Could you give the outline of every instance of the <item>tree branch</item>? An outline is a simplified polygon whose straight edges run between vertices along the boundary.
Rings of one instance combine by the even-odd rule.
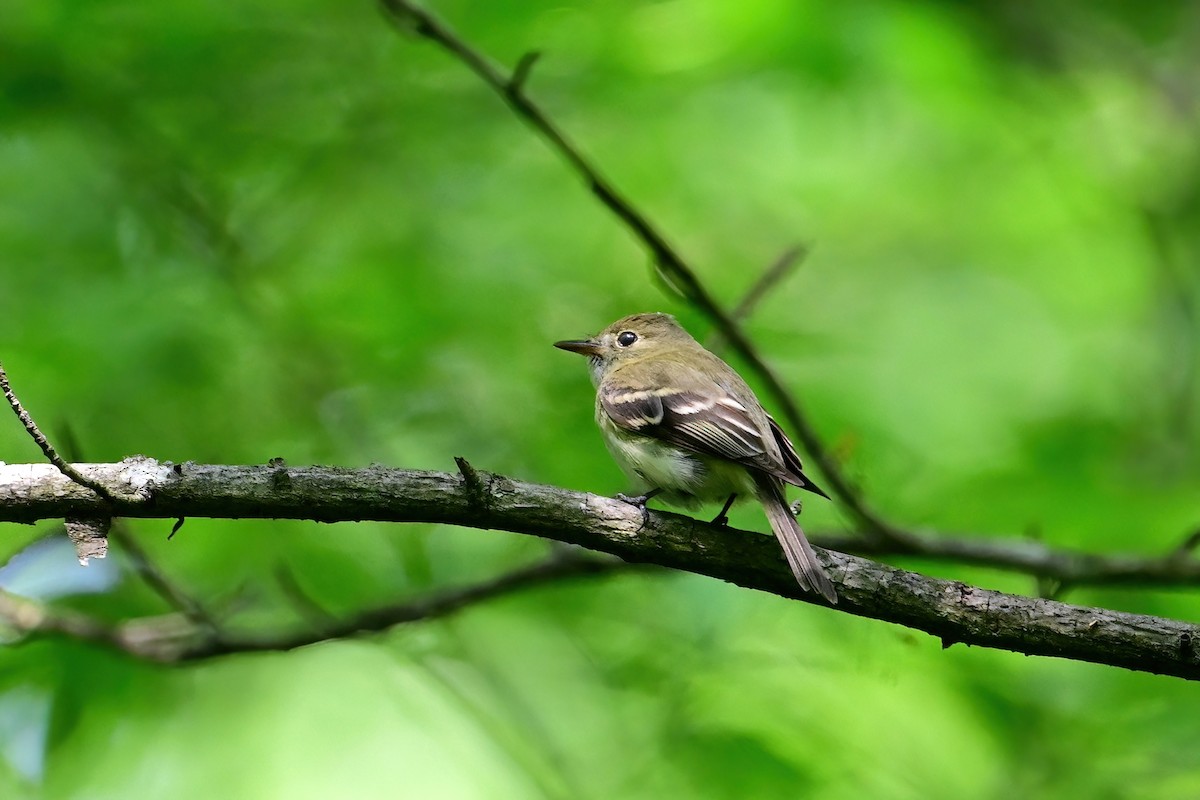
[[[556,551],[545,559],[472,585],[441,591],[428,597],[359,612],[342,620],[324,614],[305,614],[310,620],[319,619],[306,630],[245,635],[222,633],[205,621],[189,620],[186,614],[171,614],[130,619],[114,624],[74,611],[62,610],[0,589],[0,620],[24,639],[53,635],[60,635],[117,649],[139,658],[166,663],[197,661],[236,653],[286,651],[324,641],[386,630],[398,625],[442,618],[472,605],[545,584],[583,577],[598,577],[635,566],[617,559],[601,558],[580,553]]]
[[[39,447],[50,463],[70,479],[94,492],[102,498],[110,502],[115,499],[107,487],[79,473],[58,454],[15,395],[11,387],[7,374],[2,365],[0,365],[0,390],[27,432]]]
[[[661,277],[713,323],[720,335],[760,379],[781,410],[785,420],[826,479],[822,482],[846,507],[869,535],[907,547],[917,544],[912,533],[893,526],[874,511],[842,471],[839,463],[827,448],[799,404],[770,366],[766,363],[732,315],[726,312],[697,277],[696,273],[651,222],[646,215],[626,199],[523,89],[532,63],[527,55],[510,76],[428,11],[409,0],[379,0],[387,17],[402,30],[413,32],[441,46],[480,77],[523,120],[552,146],[599,199],[647,248]]]
[[[802,245],[790,247],[780,255],[754,283],[730,313],[731,318],[739,323],[746,320],[770,291],[780,284],[808,255],[808,248]],[[709,336],[705,344],[707,349],[718,352],[727,345],[718,331]]]
[[[359,520],[436,523],[512,531],[570,543],[637,562],[689,571],[818,605],[820,599],[802,592],[795,583],[773,538],[713,526],[675,514],[652,511],[644,527],[641,512],[626,503],[588,494],[512,480],[474,469],[458,474],[381,468],[353,469],[319,467],[172,465],[139,456],[117,464],[77,465],[78,470],[109,485],[130,488],[113,511],[123,516],[151,518],[201,517],[310,519],[325,522]],[[838,610],[926,631],[948,644],[963,643],[1124,667],[1200,680],[1200,657],[1192,643],[1200,641],[1200,626],[1167,619],[1016,596],[908,572],[851,555],[819,551],[841,598]],[[0,465],[0,520],[22,522],[95,512],[102,501],[48,465]],[[1189,558],[1178,565],[1196,575],[1196,564]]]
[[[159,596],[163,601],[197,625],[205,628],[215,635],[219,632],[217,623],[200,602],[171,580],[150,558],[146,551],[132,534],[118,522],[108,532],[119,548],[127,554],[134,570],[149,589]]]
[[[180,651],[172,660],[181,661],[200,660],[233,653],[289,650],[323,641],[385,630],[398,625],[441,618],[476,604],[545,584],[582,577],[597,577],[630,567],[625,562],[575,553],[567,554],[556,553],[545,559],[479,583],[436,593],[428,597],[360,612],[344,619],[331,619],[296,633],[273,633],[256,636],[226,635],[200,641]]]
[[[1194,587],[1200,585],[1200,562],[1186,552],[1173,551],[1164,556],[1142,556],[1130,554],[1098,554],[1049,546],[1037,541],[987,537],[981,534],[949,537],[938,534],[911,534],[911,539],[901,543],[849,534],[827,534],[815,533],[812,540],[825,548],[867,556],[904,556],[991,568],[1025,574],[1059,583],[1061,592],[1069,588],[1084,586]]]

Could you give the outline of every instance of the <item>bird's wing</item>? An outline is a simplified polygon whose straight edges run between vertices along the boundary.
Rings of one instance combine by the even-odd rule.
[[[668,389],[635,390],[616,384],[601,385],[599,392],[602,408],[618,426],[635,433],[661,439],[693,451],[739,462],[753,461],[767,454],[762,435],[742,404],[730,396],[702,394],[693,391]]]
[[[722,382],[700,375],[694,370],[672,361],[633,365],[613,373],[602,382],[598,390],[599,402],[604,411],[617,426],[630,432],[659,439],[694,452],[717,457],[760,470],[783,481],[827,497],[803,472],[795,447],[775,421],[759,409],[748,409],[726,385],[742,385],[739,377],[713,355],[714,368],[728,374]]]
[[[799,456],[793,444],[775,420],[768,415],[768,420],[772,434],[779,448],[788,475],[781,478],[787,482],[822,496],[828,499],[828,495],[804,474]]]
[[[786,465],[779,461],[778,449],[764,442],[764,432],[746,407],[729,393],[715,383],[704,391],[693,389],[634,389],[617,381],[605,381],[598,391],[601,407],[616,425],[631,432],[663,440],[685,449],[739,463],[764,471],[786,481],[795,482]]]

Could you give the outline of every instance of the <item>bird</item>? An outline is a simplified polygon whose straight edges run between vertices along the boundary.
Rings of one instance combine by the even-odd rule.
[[[726,503],[714,522],[727,524],[726,512],[738,497],[754,496],[761,504],[799,587],[836,605],[839,596],[786,502],[785,483],[829,498],[804,472],[795,447],[735,370],[701,345],[668,313],[640,313],[620,318],[591,338],[557,341],[554,347],[586,356],[596,391],[595,418],[610,454],[631,480],[645,491],[640,497],[617,496],[642,508],[653,496],[688,509],[709,501]]]

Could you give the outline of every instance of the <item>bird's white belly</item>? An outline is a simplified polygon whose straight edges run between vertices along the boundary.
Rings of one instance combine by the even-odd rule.
[[[754,482],[744,467],[731,462],[699,455],[653,438],[631,434],[624,431],[614,431],[615,435],[606,436],[605,440],[614,459],[628,476],[643,490],[661,489],[665,500],[676,505],[693,506],[705,501],[723,501],[731,494],[754,494]],[[606,422],[615,429],[610,420],[602,420],[602,427]]]

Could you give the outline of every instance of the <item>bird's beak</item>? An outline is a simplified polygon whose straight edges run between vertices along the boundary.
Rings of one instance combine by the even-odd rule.
[[[600,344],[591,340],[566,340],[554,343],[554,347],[587,356],[597,356],[600,352]]]

